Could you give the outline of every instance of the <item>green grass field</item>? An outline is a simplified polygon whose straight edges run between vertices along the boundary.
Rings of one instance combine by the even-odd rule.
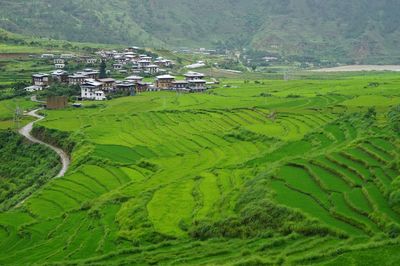
[[[395,249],[399,247],[400,214],[389,200],[395,178],[400,175],[398,133],[393,131],[386,112],[400,103],[400,75],[379,73],[367,75],[341,75],[334,78],[310,76],[306,79],[294,81],[223,79],[220,87],[203,94],[178,94],[170,92],[144,93],[138,96],[114,99],[94,108],[88,108],[45,111],[46,119],[40,122],[40,126],[68,133],[77,144],[72,153],[72,166],[65,177],[48,182],[21,205],[0,214],[0,265],[147,265],[301,265],[310,264],[333,265],[381,265],[384,260],[394,265],[400,261]],[[15,101],[3,101],[0,106],[0,114],[9,120]],[[366,117],[369,107],[376,107],[376,117]],[[20,105],[30,109],[30,104],[22,100]]]

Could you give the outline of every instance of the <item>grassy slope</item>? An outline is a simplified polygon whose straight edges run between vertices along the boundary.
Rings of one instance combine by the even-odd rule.
[[[346,251],[366,248],[365,243],[373,243],[377,246],[396,245],[396,240],[389,242],[387,235],[390,223],[399,224],[400,216],[388,206],[386,184],[399,173],[399,169],[387,167],[398,158],[398,142],[385,127],[387,122],[383,114],[400,98],[397,89],[400,82],[395,74],[378,74],[367,76],[343,76],[337,80],[262,81],[258,84],[241,80],[224,80],[222,84],[230,84],[233,88],[219,88],[208,94],[145,93],[136,97],[122,98],[104,103],[104,107],[48,111],[42,126],[68,132],[79,142],[72,155],[73,165],[66,177],[50,182],[19,208],[0,215],[0,264],[17,264],[55,262],[65,263],[82,262],[104,265],[128,263],[201,264],[233,263],[241,259],[251,263],[301,263],[322,262]],[[243,229],[258,230],[257,236],[217,238],[199,242],[197,237],[190,237],[188,233],[198,229],[193,223],[198,220],[210,225],[212,236],[224,228],[227,219],[245,217],[253,211],[249,206],[261,206],[266,199],[299,210],[319,223],[348,237],[343,239],[334,234],[324,236],[310,232],[309,236],[300,228],[294,230],[302,233],[282,234],[280,225],[257,229],[256,224],[247,224]],[[366,111],[373,99],[379,100],[377,126],[368,131],[363,120],[352,113]],[[360,265],[364,259],[362,252],[354,251],[336,259],[345,261],[349,255]],[[239,224],[224,229],[236,232]],[[275,120],[270,119],[272,111],[276,113]],[[368,86],[372,81],[381,85]]]
[[[55,3],[51,0],[29,1],[3,1],[0,13],[4,18],[0,22],[0,27],[23,34],[79,41],[88,41],[102,43],[120,43],[163,47],[171,44],[176,47],[187,46],[212,46],[217,41],[223,41],[229,48],[240,47],[249,47],[274,53],[278,52],[285,56],[296,56],[330,60],[376,62],[399,62],[397,48],[399,31],[398,6],[392,0],[378,1],[354,0],[344,3],[289,0],[235,1],[222,0],[218,1],[204,0],[200,3],[196,1],[168,0],[168,5],[163,1],[130,1],[122,0],[89,2],[80,0],[69,3]]]

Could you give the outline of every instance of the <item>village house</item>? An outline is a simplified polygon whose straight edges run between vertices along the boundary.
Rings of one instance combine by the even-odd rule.
[[[137,83],[143,81],[143,77],[139,76],[131,76],[127,77],[124,79],[130,82]]]
[[[200,80],[204,79],[205,75],[201,73],[195,72],[190,72],[192,71],[188,72],[184,75],[187,81],[196,80]]]
[[[140,60],[150,62],[152,61],[152,57],[145,55],[141,55],[139,56]]]
[[[60,57],[62,59],[71,59],[75,57],[75,55],[71,54],[61,54]]]
[[[49,85],[50,81],[49,76],[48,74],[39,73],[37,74],[32,75],[32,83],[33,85],[45,87]]]
[[[65,64],[65,60],[61,58],[58,58],[54,59],[54,64]]]
[[[143,60],[139,60],[138,62],[137,60],[138,67],[143,69],[144,68],[147,66],[151,65],[151,62],[149,61]]]
[[[144,67],[145,71],[146,72],[150,74],[155,74],[159,72],[159,67],[157,65],[151,64],[152,65],[148,65]]]
[[[80,72],[77,72],[77,74],[83,75],[87,77],[85,78],[93,79],[97,79],[99,74],[99,71],[98,70],[94,70],[90,68],[87,68]]]
[[[86,60],[86,64],[88,64],[92,65],[97,63],[97,59],[95,58],[87,58]]]
[[[172,89],[178,92],[190,92],[190,89],[188,88],[189,82],[185,80],[180,80],[176,81],[172,81],[173,87]]]
[[[54,54],[43,54],[42,53],[41,58],[46,59],[51,59],[55,57]]]
[[[156,87],[160,89],[171,89],[173,86],[173,82],[175,79],[175,77],[170,75],[161,75],[156,77]]]
[[[85,79],[87,79],[87,76],[80,74],[74,73],[76,74],[71,75],[68,77],[68,81],[70,85],[80,85],[85,82]]]
[[[205,80],[197,79],[192,79],[194,80],[189,80],[188,83],[189,83],[188,86],[191,92],[202,92],[206,90],[207,89],[206,85],[206,81]]]
[[[63,64],[59,63],[61,64],[56,64],[54,65],[55,69],[64,69],[65,68],[65,64],[61,63]]]
[[[123,65],[119,63],[117,64],[113,64],[114,71],[115,70],[121,70],[123,67]]]
[[[52,72],[51,73],[52,79],[57,81],[61,83],[68,83],[69,81],[68,76],[68,72],[61,70],[56,70]]]
[[[106,92],[109,92],[114,90],[114,85],[115,87],[116,80],[111,78],[106,78],[102,79],[98,79],[98,81],[102,83],[101,89]]]
[[[154,64],[158,65],[160,67],[170,67],[172,65],[172,61],[170,60],[164,59],[161,57],[159,58],[157,58],[154,62]]]
[[[30,93],[38,91],[42,91],[44,89],[40,86],[35,85],[29,86],[23,89],[27,92],[31,92]]]
[[[124,92],[128,93],[132,96],[135,95],[136,85],[135,83],[127,81],[122,81],[124,82],[120,82],[116,83],[115,87],[117,92]]]
[[[86,79],[81,85],[81,95],[82,99],[95,100],[99,101],[106,100],[105,92],[101,90],[103,85],[102,82],[97,81],[93,79]]]
[[[148,91],[149,87],[153,84],[151,83],[146,82],[140,81],[136,83],[136,93],[139,93]]]

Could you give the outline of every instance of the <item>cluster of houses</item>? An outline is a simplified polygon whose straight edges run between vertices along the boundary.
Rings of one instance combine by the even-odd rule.
[[[81,89],[80,98],[83,100],[106,100],[107,96],[122,92],[126,95],[134,95],[142,92],[149,91],[169,90],[180,92],[200,92],[205,91],[212,82],[206,82],[204,74],[191,71],[185,74],[183,80],[177,80],[175,76],[170,75],[165,69],[173,66],[173,61],[159,57],[154,59],[146,54],[141,54],[142,50],[137,47],[131,47],[122,52],[114,51],[102,51],[96,52],[95,57],[85,56],[77,57],[71,54],[56,55],[50,54],[44,54],[40,57],[50,60],[54,60],[55,70],[49,74],[45,73],[40,73],[32,75],[32,85],[24,89],[29,92],[33,92],[42,90],[47,87],[53,82],[70,85],[78,85]],[[70,74],[65,69],[66,60],[78,60],[92,66],[100,61],[112,62],[114,71],[118,71],[121,73],[128,73],[133,73],[121,81],[111,78],[100,78],[100,71],[89,68]],[[156,76],[154,82],[145,82],[143,77],[139,74],[148,74]]]
[[[112,66],[114,71],[122,73],[129,73],[138,74],[142,73],[148,75],[156,75],[167,72],[166,68],[169,68],[173,66],[173,61],[160,57],[154,58],[146,54],[140,53],[144,51],[137,47],[131,47],[119,52],[115,50],[109,51],[104,51],[104,50],[97,52],[92,56],[77,56],[73,54],[62,54],[58,55],[52,54],[41,54],[42,59],[52,60],[54,64],[54,68],[57,69],[62,70],[66,68],[68,62],[82,63],[92,67],[99,63],[102,60],[109,62],[112,62]]]
[[[100,57],[104,60],[110,60],[114,62],[113,67],[114,71],[118,71],[122,73],[127,73],[131,72],[134,74],[144,73],[145,74],[154,75],[167,72],[166,68],[172,67],[173,63],[171,60],[165,59],[162,57],[158,57],[154,59],[146,54],[140,54],[139,51],[142,51],[137,47],[131,47],[126,49],[122,52],[114,51],[100,51],[95,54]]]
[[[126,77],[124,80],[118,80],[111,78],[99,78],[99,71],[88,68],[70,75],[65,70],[56,70],[50,73],[51,74],[40,73],[32,75],[32,85],[24,89],[30,92],[39,91],[49,86],[52,82],[57,81],[64,84],[73,85],[79,85],[81,89],[81,93],[80,98],[84,100],[103,100],[107,99],[107,96],[117,93],[124,93],[128,95],[133,95],[147,91],[153,91],[168,90],[180,92],[202,92],[206,90],[208,85],[215,84],[212,82],[206,82],[204,74],[196,72],[189,72],[184,75],[184,79],[178,81],[176,77],[168,74],[157,76],[154,83],[149,82],[145,82],[143,77],[135,75]]]

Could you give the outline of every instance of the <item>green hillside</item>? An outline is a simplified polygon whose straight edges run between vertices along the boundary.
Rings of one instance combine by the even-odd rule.
[[[16,0],[14,1],[2,1],[0,5],[0,27],[10,31],[31,35],[76,41],[141,45],[152,47],[176,47],[189,46],[193,47],[250,48],[280,55],[290,59],[312,60],[316,58],[334,62],[361,63],[399,63],[400,21],[399,16],[400,8],[396,0],[371,1],[367,0],[333,1],[301,0],[255,0],[239,1],[221,0],[217,1],[207,0],[198,1],[190,0],[155,0],[149,1],[129,0],[67,1],[39,0],[28,1]]]
[[[0,214],[0,265],[282,265],[326,264],[331,265],[381,265],[384,261],[396,266],[399,262],[398,249],[400,245],[399,157],[400,99],[400,80],[397,74],[375,74],[371,75],[337,75],[333,81],[329,76],[304,80],[283,81],[277,80],[246,81],[231,79],[223,80],[220,87],[204,94],[178,94],[171,92],[148,92],[137,96],[116,99],[84,108],[49,111],[39,126],[66,133],[75,144],[72,154],[72,166],[65,177],[50,181],[17,207]]]

